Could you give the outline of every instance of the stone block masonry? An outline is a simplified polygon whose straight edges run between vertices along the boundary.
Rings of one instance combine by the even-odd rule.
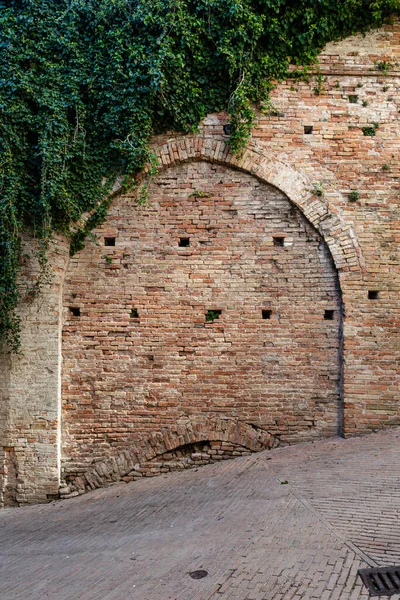
[[[375,32],[327,45],[309,82],[293,79],[279,84],[273,93],[274,113],[261,115],[243,157],[232,157],[224,130],[226,114],[209,115],[196,135],[157,137],[153,147],[160,160],[160,173],[151,183],[149,204],[138,207],[132,194],[115,197],[107,220],[97,232],[99,246],[88,240],[85,249],[69,262],[66,240],[56,239],[50,256],[54,279],[32,303],[21,303],[24,357],[0,356],[0,504],[43,502],[57,494],[74,495],[125,477],[187,463],[214,443],[244,448],[244,452],[335,434],[339,426],[345,435],[355,435],[399,424],[400,338],[400,261],[399,150],[400,26],[395,22]],[[27,263],[21,284],[34,278],[35,265]]]
[[[19,308],[23,326],[21,338],[23,351],[22,355],[12,356],[6,353],[0,356],[0,485],[4,505],[45,502],[58,496],[60,481],[60,459],[61,421],[60,417],[61,331],[61,293],[65,270],[68,259],[68,245],[65,240],[55,238],[49,254],[49,264],[53,272],[51,283],[44,286],[39,296],[32,298],[29,293],[35,280],[34,264],[27,262],[23,267],[21,282],[21,294],[24,300]],[[26,240],[26,254],[34,255],[35,245],[32,240]]]

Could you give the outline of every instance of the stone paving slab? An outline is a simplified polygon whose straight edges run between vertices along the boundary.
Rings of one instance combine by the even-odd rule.
[[[334,439],[279,449],[192,470],[126,484],[120,484],[66,501],[45,505],[0,511],[0,600],[305,600],[367,600],[369,596],[357,574],[357,569],[378,565],[400,564],[400,429],[349,440]],[[205,568],[209,575],[203,579],[193,580],[188,573]]]

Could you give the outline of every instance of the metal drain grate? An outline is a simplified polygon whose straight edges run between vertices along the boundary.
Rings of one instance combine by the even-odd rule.
[[[189,572],[190,577],[193,579],[201,579],[207,576],[208,574],[209,573],[205,570],[195,570],[197,571]]]
[[[370,596],[391,596],[400,593],[400,566],[393,566],[391,567],[387,567],[363,569],[359,570],[358,572],[362,580],[369,592]]]

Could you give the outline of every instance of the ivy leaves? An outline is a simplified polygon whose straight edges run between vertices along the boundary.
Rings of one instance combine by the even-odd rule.
[[[59,231],[73,238],[73,251],[81,248],[90,229],[106,217],[108,205],[107,195],[117,175],[124,175],[128,179],[152,160],[148,145],[152,135],[168,130],[193,131],[205,114],[223,109],[229,112],[232,126],[231,147],[237,153],[243,148],[255,123],[254,104],[261,106],[267,102],[272,80],[285,78],[289,63],[306,64],[313,60],[327,42],[380,24],[389,13],[400,8],[399,0],[218,0],[59,0],[2,0],[0,7],[0,342],[15,352],[19,349],[19,322],[15,312],[19,299],[18,277],[21,260],[21,233],[28,229],[38,241],[40,263],[45,270],[45,249],[53,231]],[[84,213],[94,209],[93,215],[78,234],[70,235],[70,228]]]

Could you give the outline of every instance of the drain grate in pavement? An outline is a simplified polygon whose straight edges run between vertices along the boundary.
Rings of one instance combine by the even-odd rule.
[[[201,579],[207,576],[208,574],[209,573],[205,570],[198,570],[194,571],[189,573],[189,574],[191,578],[196,579]]]
[[[393,566],[391,567],[372,568],[366,569],[360,569],[358,572],[362,580],[369,592],[370,596],[391,596],[400,593],[400,566]]]

